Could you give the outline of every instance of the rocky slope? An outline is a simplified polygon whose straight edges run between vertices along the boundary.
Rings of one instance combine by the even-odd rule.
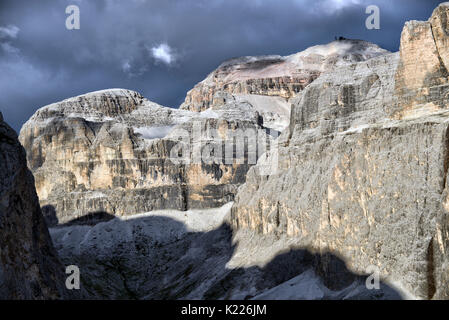
[[[42,214],[34,186],[33,176],[27,167],[24,148],[20,145],[16,133],[4,122],[0,112],[0,299],[57,299],[66,297],[63,267],[59,261]]]
[[[390,283],[394,283],[413,296],[425,299],[449,299],[449,228],[448,195],[449,113],[447,101],[449,86],[447,59],[449,55],[448,36],[449,4],[443,3],[435,10],[429,21],[421,22],[413,21],[406,24],[402,33],[400,53],[387,55],[337,69],[332,73],[322,75],[305,89],[293,102],[292,117],[289,128],[279,139],[279,151],[273,159],[278,162],[278,172],[270,176],[259,176],[257,166],[250,169],[246,183],[239,191],[232,212],[231,222],[234,228],[255,230],[261,234],[288,235],[297,246],[317,252],[329,251],[341,257],[353,272],[364,272],[371,265],[379,267],[382,277]]]
[[[271,132],[263,127],[258,114],[249,102],[230,100],[220,106],[203,113],[195,113],[163,107],[149,101],[136,92],[120,89],[112,89],[92,93],[69,99],[39,109],[23,127],[19,137],[27,152],[28,164],[35,177],[37,193],[46,215],[55,214],[61,224],[91,213],[104,212],[116,215],[134,214],[159,209],[173,209],[184,210],[191,208],[217,207],[232,200],[238,188],[244,181],[248,169],[264,151],[258,150],[249,151],[235,157],[221,149],[225,141],[246,132],[249,137],[270,141],[277,132]]]
[[[347,64],[365,60],[388,53],[376,45],[365,41],[344,39],[327,44],[315,46],[298,53],[288,56],[267,56],[234,58],[223,63],[215,70],[188,92],[184,102],[179,108],[199,112],[221,103],[221,99],[215,96],[223,92],[247,99],[258,100],[254,105],[264,119],[265,126],[281,130],[289,123],[290,107],[288,100],[294,96],[317,78],[321,73],[331,71],[337,67]]]
[[[156,211],[112,220],[91,226],[83,225],[61,226],[50,230],[59,253],[65,264],[75,264],[81,267],[83,288],[88,292],[85,298],[94,299],[273,299],[287,298],[300,299],[397,299],[401,297],[398,292],[384,284],[377,290],[367,290],[365,286],[366,276],[356,275],[348,271],[341,260],[330,254],[313,254],[305,250],[283,250],[290,240],[262,236],[244,230],[234,233],[226,221],[232,202],[220,208],[181,212],[173,210]]]

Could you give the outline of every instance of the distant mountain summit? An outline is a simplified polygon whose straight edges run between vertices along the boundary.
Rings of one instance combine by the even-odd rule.
[[[282,130],[288,125],[290,113],[290,99],[300,92],[323,73],[333,70],[338,67],[358,62],[389,53],[375,44],[361,40],[352,40],[347,39],[334,41],[330,43],[311,47],[301,52],[286,56],[273,55],[259,56],[248,56],[230,59],[224,62],[191,90],[188,93],[180,109],[198,112],[206,110],[217,104],[216,95],[231,94],[238,100],[244,100],[253,104],[263,118],[266,126]]]
[[[198,112],[210,108],[215,92],[224,91],[233,94],[248,94],[279,97],[289,99],[302,90],[322,73],[347,64],[363,61],[389,52],[372,43],[360,40],[338,40],[327,44],[314,46],[298,53],[287,56],[272,55],[262,56],[248,56],[230,59],[224,62],[206,78],[189,91],[181,108]]]

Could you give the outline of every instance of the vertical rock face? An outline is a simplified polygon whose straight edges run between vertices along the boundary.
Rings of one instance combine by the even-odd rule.
[[[372,58],[389,52],[374,44],[359,40],[338,40],[325,45],[319,45],[289,56],[267,56],[234,58],[223,63],[205,79],[188,92],[185,100],[180,108],[198,112],[206,110],[217,103],[216,94],[223,92],[247,99],[256,99],[259,101],[255,105],[263,118],[266,126],[281,129],[285,128],[281,124],[288,125],[290,108],[287,101],[300,92],[323,72],[330,71],[339,66]],[[287,113],[281,108],[274,112],[265,106],[281,105],[286,104]],[[258,98],[250,98],[254,95]]]
[[[449,101],[449,89],[448,80],[449,76],[448,67],[449,62],[448,57],[449,47],[447,43],[448,39],[447,29],[447,4],[441,4],[434,12],[429,21],[411,21],[406,23],[401,36],[401,45],[400,52],[401,58],[396,75],[396,95],[401,97],[401,101],[391,110],[392,115],[397,118],[410,118],[433,112],[446,107]]]
[[[257,157],[262,152],[256,150],[254,160],[248,161],[250,154],[246,153],[241,158],[225,161],[225,154],[221,154],[225,141],[232,138],[233,133],[244,131],[251,135],[269,139],[270,136],[260,122],[259,115],[249,103],[238,101],[230,101],[205,113],[199,113],[162,107],[145,99],[138,93],[120,89],[112,89],[79,96],[39,109],[23,127],[19,137],[27,152],[29,166],[35,176],[37,192],[45,213],[56,213],[60,224],[90,213],[105,212],[116,215],[134,214],[159,209],[173,209],[184,210],[191,208],[216,207],[233,200],[238,187],[245,181],[246,172],[251,165],[256,163]],[[203,161],[204,147],[217,155],[210,161]],[[179,149],[181,157],[173,151]],[[186,145],[186,149],[177,147]]]
[[[290,127],[280,138],[278,155],[272,157],[278,161],[278,172],[270,176],[259,176],[257,165],[249,170],[246,183],[239,191],[232,212],[232,223],[235,228],[250,228],[265,234],[287,234],[299,246],[322,252],[328,251],[342,257],[352,271],[364,273],[370,265],[377,266],[383,278],[398,285],[413,296],[426,299],[449,299],[449,213],[448,196],[449,110],[446,97],[448,79],[445,62],[449,53],[447,32],[449,8],[446,3],[439,6],[428,21],[407,23],[402,34],[400,56],[392,54],[337,69],[331,73],[322,75],[294,99]]]
[[[57,257],[46,225],[43,218],[34,186],[34,179],[27,167],[25,152],[20,144],[14,131],[4,122],[0,112],[0,299],[56,299],[64,297],[64,279],[63,269]]]

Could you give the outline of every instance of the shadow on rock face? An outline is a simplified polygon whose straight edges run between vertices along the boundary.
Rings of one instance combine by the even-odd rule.
[[[46,205],[41,208],[41,210],[45,220],[48,227],[53,227],[57,225],[58,225],[59,221],[57,217],[55,208],[51,205]]]
[[[366,276],[355,274],[348,270],[343,260],[331,253],[315,254],[305,249],[295,249],[278,255],[263,267],[258,266],[234,268],[228,268],[227,265],[236,252],[236,245],[233,241],[233,232],[230,226],[225,223],[213,230],[205,232],[193,232],[182,222],[166,216],[143,216],[124,220],[116,219],[92,226],[87,223],[76,221],[50,230],[56,248],[65,265],[75,264],[80,267],[82,285],[86,290],[88,299],[286,299],[401,299],[400,294],[382,282],[379,290],[368,290],[365,285]],[[100,215],[100,218],[109,218],[113,215]]]
[[[115,218],[115,216],[106,212],[100,211],[96,212],[93,212],[75,219],[70,220],[70,221],[60,225],[61,226],[82,225],[86,225],[93,226],[101,222],[104,222],[109,221]]]
[[[87,225],[92,226],[97,224],[103,222],[109,221],[115,218],[115,216],[109,213],[101,211],[96,212],[92,212],[80,217],[71,220],[63,224],[59,224],[59,220],[57,216],[55,207],[51,205],[46,205],[41,208],[43,215],[48,227],[56,227],[76,225]]]
[[[399,300],[403,298],[396,290],[384,283],[379,282],[379,289],[367,289],[366,284],[368,275],[359,275],[348,270],[344,261],[332,253],[314,254],[305,249],[294,249],[278,255],[265,266],[233,269],[220,283],[215,284],[205,292],[204,299],[216,299],[231,298],[229,294],[249,279],[253,279],[245,285],[248,289],[252,286],[257,289],[253,293],[243,296],[236,296],[240,299],[271,300],[283,299],[287,300],[291,299],[336,300],[346,299],[351,300]]]

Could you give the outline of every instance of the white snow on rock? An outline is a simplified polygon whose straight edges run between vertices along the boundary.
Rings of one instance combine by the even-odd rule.
[[[288,56],[284,59],[289,63],[296,65],[299,69],[316,70],[324,72],[332,65],[336,67],[351,63],[367,60],[381,55],[389,53],[389,52],[372,43],[360,40],[339,40],[327,44],[314,46],[307,49],[302,52]]]
[[[141,214],[116,218],[122,221],[133,221],[131,220],[147,217],[156,217],[154,216],[170,218],[182,223],[186,226],[186,230],[190,232],[203,232],[212,230],[220,226],[225,220],[226,215],[230,212],[233,202],[229,202],[221,207],[209,209],[196,209],[184,211],[172,210],[157,210]]]
[[[144,299],[167,297],[159,295],[159,289],[164,288],[171,298],[182,299],[199,299],[221,297],[227,299],[244,299],[252,297],[257,300],[274,299],[358,299],[396,298],[392,291],[367,291],[362,281],[355,281],[339,291],[333,291],[327,288],[311,266],[296,265],[299,273],[276,284],[277,272],[283,272],[282,265],[277,268],[265,269],[278,256],[285,253],[291,239],[274,239],[246,230],[233,231],[226,226],[233,203],[231,202],[219,208],[211,209],[182,211],[172,210],[160,210],[132,216],[120,217],[91,226],[81,225],[61,226],[49,229],[54,243],[65,264],[81,264],[84,269],[83,285],[87,285],[92,292],[90,298],[122,298],[139,297]],[[265,288],[259,286],[262,279],[269,282]],[[166,287],[161,285],[161,280],[173,285]],[[222,289],[222,283],[226,283],[229,289]]]
[[[361,40],[345,39],[311,47],[301,52],[286,56],[273,55],[257,56],[248,56],[230,59],[222,63],[216,70],[220,71],[220,80],[224,83],[247,80],[249,79],[272,78],[296,75],[303,72],[310,71],[317,71],[322,72],[331,71],[335,67],[341,66],[370,59],[390,52],[381,48],[377,45],[366,41]],[[213,85],[215,80],[216,71],[208,74],[208,77],[201,82],[204,85]]]
[[[141,134],[144,139],[151,139],[162,138],[166,136],[174,126],[155,126],[151,127],[143,127],[135,128],[133,132]]]
[[[250,103],[257,112],[263,117],[264,121],[264,126],[275,130],[282,131],[289,125],[290,113],[290,103],[285,99],[281,97],[277,96],[269,96],[250,94],[235,94],[236,102],[246,102]]]

